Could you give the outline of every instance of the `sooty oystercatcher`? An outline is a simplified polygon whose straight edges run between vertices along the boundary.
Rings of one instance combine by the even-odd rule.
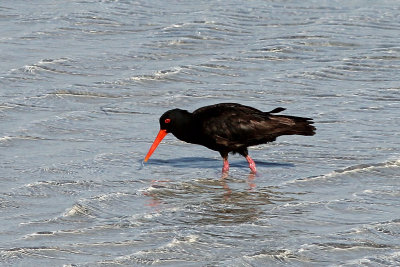
[[[252,159],[248,154],[248,147],[275,141],[278,136],[285,135],[300,135],[311,136],[315,134],[315,129],[311,118],[281,115],[273,115],[286,109],[279,107],[268,112],[264,112],[251,107],[235,103],[222,103],[200,108],[191,113],[186,110],[178,109],[173,109],[166,112],[159,118],[160,130],[144,160],[146,163],[161,141],[168,133],[172,133],[176,137],[181,140],[190,143],[202,145],[208,148],[219,152],[223,159],[223,172],[229,171],[228,152],[238,153],[245,157],[252,172],[256,173],[256,165]]]

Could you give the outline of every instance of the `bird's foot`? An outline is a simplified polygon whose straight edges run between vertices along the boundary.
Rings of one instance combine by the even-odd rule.
[[[229,164],[228,160],[224,159],[224,161],[222,171],[223,173],[227,173],[229,170]]]
[[[224,172],[224,170],[221,175],[221,179],[222,181],[229,177],[229,172],[228,171]]]
[[[229,167],[227,168],[223,167],[222,170],[223,173],[228,173],[229,171]]]
[[[249,168],[251,169],[252,173],[256,173],[256,165],[252,158],[250,156],[246,156],[246,160],[247,160],[249,164]]]
[[[255,164],[249,164],[249,168],[251,169],[252,173],[254,173],[254,175],[257,171],[256,172],[256,168]]]

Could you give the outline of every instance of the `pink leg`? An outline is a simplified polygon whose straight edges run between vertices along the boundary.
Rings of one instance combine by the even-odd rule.
[[[223,158],[223,165],[222,172],[224,172],[224,173],[229,171],[229,163],[227,158]]]
[[[249,167],[253,173],[256,173],[256,165],[252,158],[248,155],[246,157],[247,162],[248,160],[249,166]]]

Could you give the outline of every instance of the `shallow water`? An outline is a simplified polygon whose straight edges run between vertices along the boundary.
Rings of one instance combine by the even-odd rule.
[[[337,266],[400,266],[400,218],[399,214],[400,158],[400,46],[400,4],[396,1],[278,1],[189,2],[101,1],[40,1],[32,6],[21,0],[0,4],[0,179],[0,263],[6,266],[138,266],[152,264],[158,266]],[[254,147],[249,150],[257,165],[258,175],[250,174],[245,160],[238,155],[230,156],[231,168],[228,178],[221,175],[222,162],[218,153],[167,136],[146,165],[141,163],[158,130],[158,118],[166,110],[177,107],[190,110],[220,102],[239,102],[267,111],[279,106],[287,108],[285,114],[313,117],[318,131],[314,137],[294,136],[281,137],[274,143]]]

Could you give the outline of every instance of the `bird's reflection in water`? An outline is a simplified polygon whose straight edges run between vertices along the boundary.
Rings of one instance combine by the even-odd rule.
[[[148,201],[149,202],[146,202],[145,206],[147,206],[155,208],[158,213],[159,209],[159,208],[162,203],[163,203],[160,199],[160,198],[156,192],[152,192],[153,189],[159,189],[166,188],[166,186],[162,184],[164,183],[165,184],[169,182],[169,180],[152,180],[148,191],[144,192],[143,195],[150,197]]]
[[[232,191],[229,186],[227,182],[227,178],[229,177],[229,173],[227,172],[222,172],[222,174],[220,180],[221,185],[225,191],[224,196],[224,200],[229,200],[232,194]],[[247,180],[248,187],[248,191],[252,191],[256,188],[255,179],[256,174],[254,172],[250,172],[248,175]]]
[[[204,225],[213,224],[234,224],[255,221],[263,211],[263,206],[271,204],[271,198],[275,193],[265,188],[257,188],[255,180],[257,175],[251,173],[246,176],[229,175],[224,173],[218,178],[191,179],[190,181],[157,180],[150,182],[150,187],[142,194],[146,197],[145,201],[150,208],[151,212],[162,213],[167,210],[174,209],[174,220],[180,220],[188,224]]]
[[[222,172],[221,178],[220,181],[222,187],[224,188],[225,192],[223,196],[223,197],[225,201],[230,199],[231,194],[232,196],[232,191],[228,185],[228,183],[226,181],[227,177],[228,179],[229,173],[227,172]]]
[[[256,188],[256,185],[254,179],[255,181],[255,173],[251,172],[250,172],[248,176],[247,181],[249,188],[250,192],[251,191]]]

